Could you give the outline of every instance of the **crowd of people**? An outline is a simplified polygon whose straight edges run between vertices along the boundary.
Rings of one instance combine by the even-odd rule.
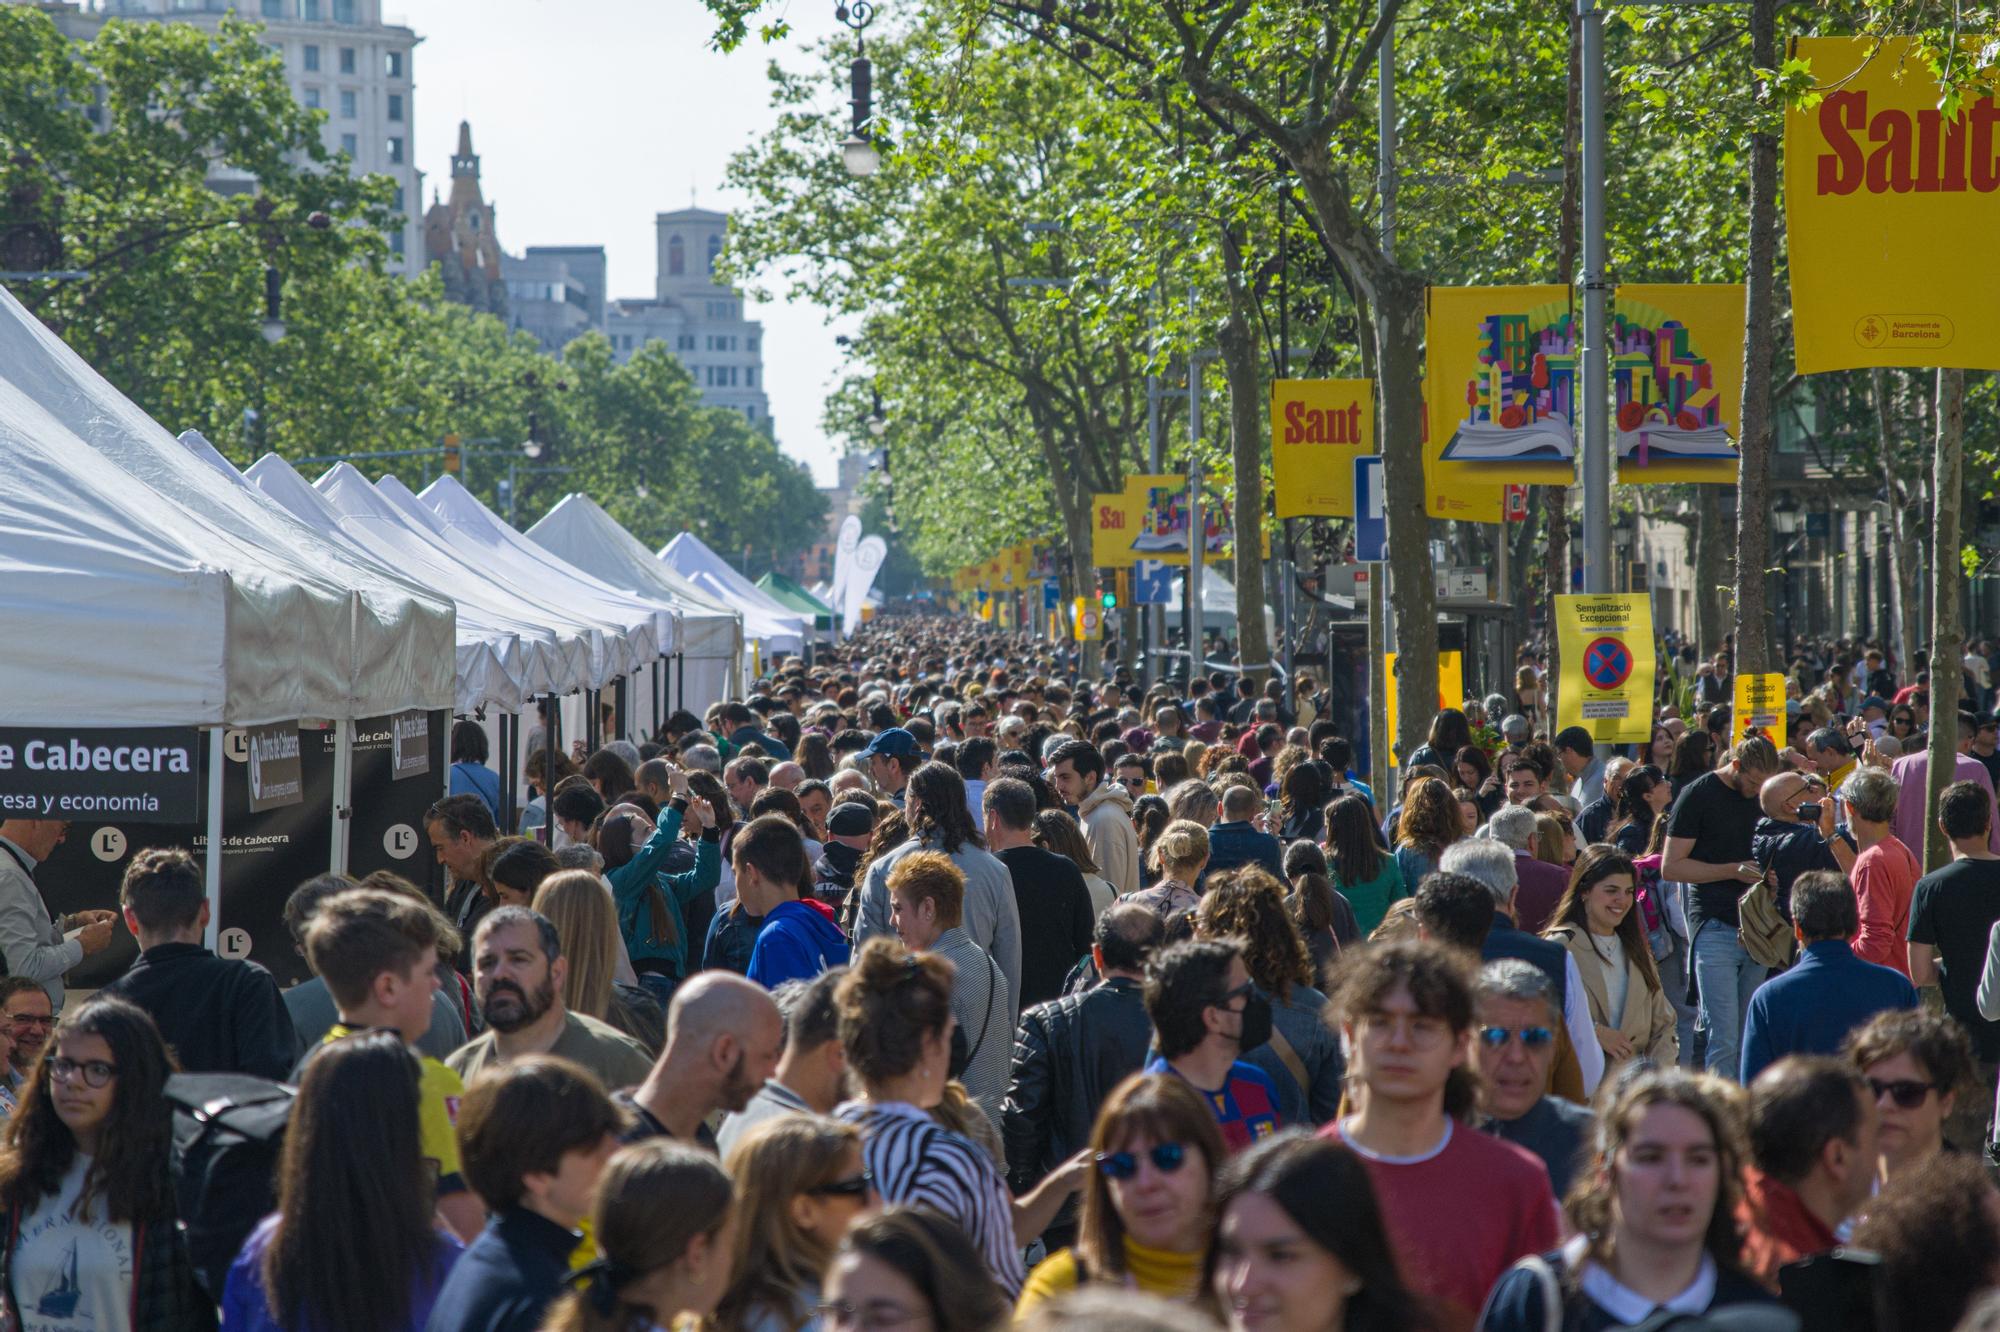
[[[1784,734],[1736,736],[1726,711],[1727,652],[1700,665],[1690,707],[1664,701],[1649,741],[1608,759],[1580,729],[1548,731],[1549,684],[1525,658],[1510,692],[1443,709],[1382,791],[1353,771],[1354,747],[1309,691],[1220,674],[1155,685],[1059,677],[1043,646],[950,618],[884,619],[813,663],[782,661],[750,694],[586,754],[529,746],[533,804],[506,810],[476,724],[453,731],[451,790],[424,819],[446,886],[438,896],[391,874],[318,877],[291,890],[283,917],[313,978],[293,987],[202,946],[209,914],[199,862],[185,850],[145,849],[128,862],[117,909],[51,917],[34,877],[66,826],[0,821],[1,1301],[23,1332],[231,1328],[456,1332],[1061,1328],[1589,1331],[1681,1316],[1732,1326],[1917,1330],[2000,1327],[2000,1195],[1991,1175],[2000,1048],[2000,842],[1992,717],[1969,713],[1937,820],[1953,859],[1924,875],[1925,676],[1902,686],[1878,649],[1799,668]],[[280,1110],[265,1178],[195,1176],[190,1140],[259,1098]],[[140,960],[88,998],[64,993],[63,976],[125,927]]]

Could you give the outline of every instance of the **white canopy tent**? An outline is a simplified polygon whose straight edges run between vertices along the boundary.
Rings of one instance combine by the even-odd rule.
[[[388,501],[352,464],[338,463],[312,485],[339,519],[341,529],[365,547],[453,597],[460,605],[475,608],[484,622],[503,627],[517,636],[519,656],[508,664],[526,694],[564,693],[589,686],[591,648],[587,628],[541,605],[470,565],[436,533]],[[289,488],[277,470],[283,461],[266,457],[251,467],[251,478],[286,502]]]
[[[428,577],[421,556],[407,560],[396,549],[372,547],[361,531],[348,531],[347,519],[282,458],[268,453],[239,477],[258,494],[331,539],[346,543],[366,558],[400,570],[453,601],[457,609],[455,712],[468,712],[488,705],[518,712],[527,693],[527,671],[521,635],[515,628],[495,620],[491,613],[447,581]],[[183,433],[182,440],[210,463],[234,473],[235,468],[194,431]]]
[[[236,725],[310,718],[347,720],[451,705],[455,634],[453,606],[259,502],[190,454],[167,430],[126,399],[6,293],[0,291],[0,370],[10,391],[19,433],[70,444],[41,477],[53,492],[68,488],[89,469],[78,443],[141,488],[116,492],[141,512],[177,509],[188,519],[186,527],[161,513],[164,526],[181,529],[200,569],[223,571],[229,583],[225,673],[221,695],[192,715],[182,711],[173,724],[228,722]],[[42,698],[59,681],[63,702],[39,708],[35,720],[83,723],[83,714],[103,710],[116,717],[184,692],[170,686],[158,695],[120,683],[121,700],[82,701],[91,669],[131,672],[157,647],[170,655],[173,645],[148,639],[142,651],[107,651],[104,634],[131,630],[107,620],[95,634],[55,638],[47,648],[70,655],[70,664],[41,679]],[[44,637],[39,629],[9,642],[10,667],[24,656],[24,638]],[[156,606],[138,605],[132,623],[160,623]],[[12,699],[36,698],[34,689]],[[30,403],[46,415],[36,421]]]
[[[765,653],[801,652],[811,628],[810,620],[778,604],[730,566],[691,533],[681,532],[659,552],[658,559],[704,592],[743,614],[745,640],[760,645]]]
[[[1204,567],[1202,582],[1202,616],[1204,629],[1232,631],[1237,622],[1236,593],[1234,586],[1213,563]],[[1174,574],[1165,611],[1171,622],[1177,624],[1177,618],[1184,613],[1186,575]],[[1263,609],[1267,634],[1275,636],[1275,617],[1267,604]]]
[[[611,585],[643,596],[669,599],[681,615],[679,689],[670,695],[668,707],[690,706],[699,716],[711,702],[738,695],[744,639],[743,616],[684,578],[650,552],[595,501],[583,494],[569,494],[526,533],[528,540]]]

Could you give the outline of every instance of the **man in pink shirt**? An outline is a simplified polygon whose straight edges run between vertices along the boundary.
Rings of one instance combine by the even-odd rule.
[[[1895,759],[1890,769],[1900,791],[1892,826],[1895,837],[1909,849],[1920,863],[1924,860],[1924,808],[1928,771],[1928,754],[1920,750]],[[1971,781],[1983,788],[1991,800],[1994,790],[1992,779],[1985,766],[1969,754],[1973,733],[1971,726],[1960,725],[1953,781]],[[1989,830],[1989,848],[2000,855],[2000,819],[1995,819]]]
[[[1920,861],[1891,831],[1899,811],[1900,794],[1895,777],[1880,768],[1858,768],[1843,785],[1841,793],[1848,812],[1849,827],[1860,850],[1849,875],[1859,907],[1860,930],[1852,944],[1855,956],[1910,974],[1907,939],[1911,905],[1917,880],[1922,874]]]
[[[1348,1074],[1355,1113],[1327,1124],[1320,1133],[1358,1153],[1373,1183],[1396,1260],[1412,1292],[1426,1300],[1440,1332],[1469,1332],[1494,1283],[1520,1258],[1553,1249],[1559,1237],[1558,1213],[1546,1166],[1525,1149],[1472,1129],[1466,1120],[1477,1094],[1468,1045],[1474,1019],[1468,960],[1437,942],[1409,941],[1373,947],[1346,969],[1333,1000],[1349,1055]]]

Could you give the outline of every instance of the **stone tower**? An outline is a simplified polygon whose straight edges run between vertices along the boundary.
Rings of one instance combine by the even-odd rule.
[[[434,196],[424,220],[426,262],[439,264],[446,298],[505,318],[508,304],[495,221],[496,207],[484,199],[480,183],[480,158],[473,152],[469,122],[460,122],[457,150],[450,160],[450,195],[442,203]]]

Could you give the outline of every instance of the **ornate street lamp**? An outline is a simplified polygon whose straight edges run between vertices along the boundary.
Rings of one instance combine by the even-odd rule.
[[[872,66],[865,54],[865,40],[861,34],[874,18],[874,7],[868,0],[843,0],[835,8],[835,17],[857,33],[857,55],[850,65],[850,87],[852,122],[850,135],[840,144],[844,168],[855,178],[867,178],[879,171],[880,155],[867,131],[872,117]]]

